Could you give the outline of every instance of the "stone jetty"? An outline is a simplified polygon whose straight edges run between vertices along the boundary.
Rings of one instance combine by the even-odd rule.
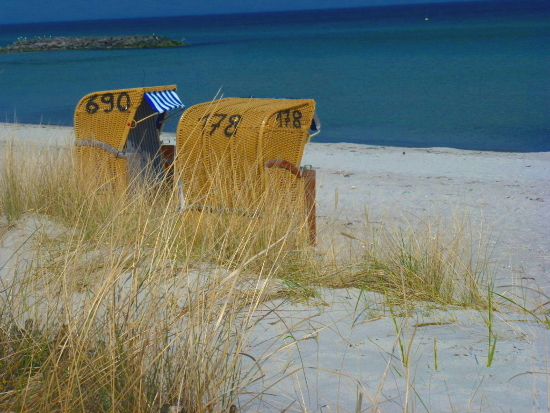
[[[94,49],[124,49],[147,48],[159,48],[184,46],[183,42],[160,36],[150,35],[135,35],[133,36],[113,36],[91,37],[58,37],[23,39],[19,39],[12,44],[4,47],[0,47],[0,54],[6,53],[31,52],[61,50]]]

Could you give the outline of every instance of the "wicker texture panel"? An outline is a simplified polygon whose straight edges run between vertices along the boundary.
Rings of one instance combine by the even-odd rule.
[[[106,143],[119,151],[123,151],[134,121],[138,121],[141,119],[135,119],[136,113],[144,98],[144,93],[153,91],[176,90],[175,84],[169,86],[147,87],[97,92],[86,95],[81,99],[76,108],[74,118],[75,135],[77,140],[92,139]],[[76,154],[79,169],[85,173],[104,182],[110,182],[118,188],[125,187],[127,180],[127,160],[114,157],[100,147],[76,147]]]
[[[88,147],[75,147],[79,171],[89,180],[93,180],[95,183],[103,185],[103,189],[114,190],[118,192],[125,189],[127,181],[127,159],[115,158],[110,154],[100,148]]]
[[[233,207],[236,199],[252,205],[267,188],[277,188],[281,190],[278,196],[289,197],[296,201],[298,197],[303,199],[303,183],[299,183],[289,171],[281,169],[265,170],[264,162],[273,159],[284,159],[298,166],[300,163],[315,109],[315,102],[311,100],[283,99],[228,98],[192,106],[186,111],[180,120],[177,131],[175,172],[183,186],[186,200],[191,203],[199,203],[208,196],[210,205],[218,206]]]

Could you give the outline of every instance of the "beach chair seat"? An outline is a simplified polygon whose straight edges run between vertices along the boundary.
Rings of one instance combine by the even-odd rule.
[[[160,135],[169,110],[183,108],[183,104],[177,95],[175,85],[166,86],[148,87],[90,93],[81,99],[76,108],[74,118],[76,154],[79,169],[91,179],[97,179],[108,187],[120,190],[125,189],[128,184],[139,177],[155,178],[163,176],[167,167],[162,158]]]
[[[259,199],[268,191],[290,209],[302,209],[308,215],[311,241],[315,242],[315,172],[310,168],[300,168],[305,144],[310,140],[310,130],[318,131],[321,125],[315,115],[315,104],[314,100],[296,99],[226,98],[191,106],[182,116],[178,124],[176,139],[175,173],[183,207],[212,211],[221,210],[232,210],[239,211],[255,209]]]

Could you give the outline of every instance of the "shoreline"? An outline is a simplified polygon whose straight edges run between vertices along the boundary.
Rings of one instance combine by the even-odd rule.
[[[339,142],[323,142],[311,141],[306,146],[313,144],[316,145],[337,145],[341,144],[355,146],[357,145],[363,147],[375,149],[385,149],[390,150],[394,149],[398,151],[416,150],[421,151],[440,151],[444,152],[449,151],[455,151],[468,153],[505,154],[549,154],[550,158],[550,151],[536,151],[514,150],[490,149],[492,150],[472,149],[460,149],[451,147],[437,146],[424,147],[408,146],[379,145],[347,142],[343,141]],[[64,136],[72,134],[74,126],[44,124],[36,123],[0,122],[0,140],[4,140],[4,136],[11,131],[23,131],[25,135],[31,130],[36,129],[41,129],[49,131],[56,130],[62,132]],[[166,140],[175,139],[176,132],[162,132],[161,136]]]

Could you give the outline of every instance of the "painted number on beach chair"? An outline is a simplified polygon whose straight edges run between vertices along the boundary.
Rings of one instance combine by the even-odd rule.
[[[291,112],[289,108],[288,110],[284,110],[277,112],[276,119],[279,127],[288,127],[290,125],[297,129],[301,128],[302,124],[301,123],[302,114],[300,110],[295,110]],[[290,116],[292,112],[292,117]]]
[[[229,116],[226,114],[214,113],[216,114],[208,114],[198,119],[199,122],[204,121],[203,128],[206,128],[209,119],[218,120],[211,123],[210,127],[209,135],[212,136],[218,129],[223,130],[224,135],[229,138],[235,135],[237,130],[237,127],[241,119],[241,115],[236,114]]]
[[[103,112],[107,113],[111,112],[116,108],[120,112],[124,112],[128,110],[131,106],[131,102],[130,97],[127,92],[122,92],[117,94],[110,93],[106,93],[99,95],[95,94],[89,97],[87,101],[85,106],[86,110],[89,114],[94,114],[98,112],[103,107]],[[99,104],[97,101],[98,97],[100,102]],[[102,106],[99,106],[101,102]]]

